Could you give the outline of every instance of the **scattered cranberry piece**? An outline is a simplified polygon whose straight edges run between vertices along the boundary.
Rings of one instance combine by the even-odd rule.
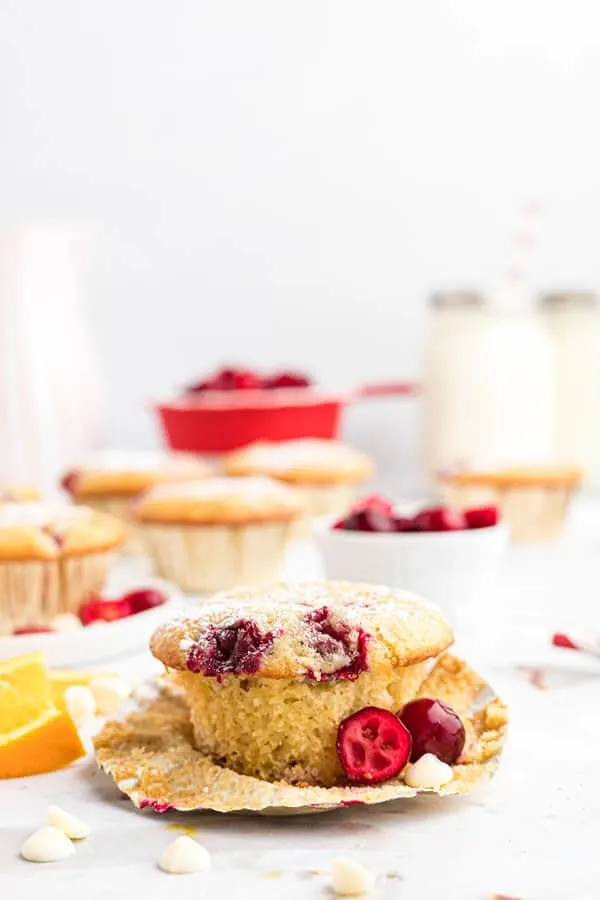
[[[321,681],[337,678],[351,680],[355,680],[360,674],[368,669],[367,650],[369,635],[362,628],[358,629],[356,641],[352,641],[350,628],[342,622],[335,624],[331,621],[329,609],[325,606],[308,613],[305,619],[310,628],[310,642],[318,654],[324,658],[343,655],[349,660],[346,664],[333,672],[320,674]],[[314,677],[310,672],[308,677]]]
[[[72,495],[76,492],[76,486],[78,478],[78,472],[75,470],[71,470],[64,475],[60,482],[61,486],[64,490]]]
[[[106,599],[99,597],[93,597],[88,600],[83,602],[79,609],[79,618],[84,626],[90,625],[96,622],[106,622],[118,620],[132,615],[133,610],[126,598],[112,599]]]
[[[337,750],[340,761],[349,781],[359,784],[376,784],[397,776],[409,760],[411,749],[411,736],[407,729],[397,717],[387,710],[375,707],[366,707],[343,721],[339,727],[337,738]]]
[[[400,715],[400,719],[412,736],[412,746],[411,761],[414,762],[427,753],[433,754],[445,763],[452,765],[458,760],[465,743],[465,730],[460,718],[453,709],[441,701],[428,698],[423,698],[408,703]]]
[[[468,529],[476,529],[495,526],[499,520],[499,511],[496,506],[492,506],[475,507],[465,510],[464,515]]]
[[[462,530],[466,529],[466,523],[465,518],[462,512],[446,507],[441,506],[439,507],[433,507],[423,510],[414,517],[414,527],[416,531],[431,532]]]
[[[394,523],[390,516],[376,507],[370,507],[356,510],[337,522],[333,527],[338,530],[344,530],[364,532],[390,532],[394,531]]]
[[[218,677],[224,674],[252,674],[258,671],[263,656],[272,646],[276,636],[274,632],[261,633],[256,623],[249,620],[241,619],[227,627],[211,626],[201,643],[194,645],[188,652],[186,664],[190,671]]]
[[[126,602],[129,606],[133,615],[162,605],[167,602],[168,598],[164,593],[154,588],[132,590],[121,597],[121,601]]]
[[[28,626],[23,626],[13,629],[13,635],[17,636],[22,635],[42,633],[51,633],[55,630],[49,626],[41,625],[30,625]]]

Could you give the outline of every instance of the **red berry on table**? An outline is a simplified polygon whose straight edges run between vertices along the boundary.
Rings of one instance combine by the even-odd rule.
[[[125,594],[120,598],[122,602],[126,602],[129,606],[133,615],[162,605],[167,602],[168,598],[164,593],[154,588],[145,588],[131,591]]]
[[[265,377],[262,382],[262,387],[266,389],[291,388],[289,387],[301,388],[310,387],[312,383],[311,379],[302,373],[293,371],[282,371]]]
[[[393,521],[390,516],[376,508],[365,508],[356,510],[338,522],[333,526],[337,530],[342,530],[364,532],[392,532],[395,530]]]
[[[30,634],[47,633],[51,633],[55,631],[52,627],[44,625],[30,625],[28,626],[23,626],[13,629],[13,635],[17,636]]]
[[[457,761],[464,747],[465,741],[465,729],[459,716],[452,708],[438,699],[423,698],[408,703],[401,712],[400,719],[412,736],[412,746],[411,761],[414,762],[427,753],[431,753],[447,764],[452,765]]]
[[[132,615],[132,608],[125,598],[113,599],[106,599],[99,597],[93,597],[82,603],[79,609],[79,617],[83,625],[90,625],[96,622],[106,622],[118,620]]]
[[[339,727],[337,738],[337,753],[345,773],[351,782],[357,784],[376,784],[397,776],[408,762],[411,751],[411,738],[407,729],[394,714],[387,710],[375,707],[366,707],[343,721]]]
[[[467,527],[465,517],[461,511],[446,507],[440,506],[425,509],[418,513],[414,518],[414,530],[426,532],[437,532],[463,530]]]
[[[490,506],[474,507],[463,511],[468,529],[476,529],[495,526],[499,520],[499,511],[497,506],[489,505]]]

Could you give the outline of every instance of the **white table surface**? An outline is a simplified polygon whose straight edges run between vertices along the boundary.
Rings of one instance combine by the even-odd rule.
[[[550,632],[590,626],[600,632],[600,505],[588,502],[575,509],[565,540],[553,545],[511,549],[502,584],[502,620],[491,641],[462,640],[462,649],[510,705],[510,738],[495,780],[469,797],[442,799],[430,796],[369,808],[357,807],[325,814],[282,819],[210,814],[163,814],[136,811],[89,758],[60,773],[0,783],[0,899],[123,900],[130,897],[211,898],[325,898],[331,895],[327,873],[331,858],[342,855],[358,859],[379,875],[372,896],[381,900],[484,900],[498,893],[530,900],[600,900],[600,663],[548,646]],[[51,802],[65,806],[92,824],[92,834],[66,861],[45,865],[26,863],[17,856],[21,841],[40,825],[45,808]],[[158,872],[155,862],[161,850],[178,835],[175,826],[190,825],[213,856],[211,873],[176,877]],[[298,544],[290,552],[288,575],[305,577],[320,573],[313,547]],[[104,666],[138,678],[158,669],[148,655],[142,654]]]

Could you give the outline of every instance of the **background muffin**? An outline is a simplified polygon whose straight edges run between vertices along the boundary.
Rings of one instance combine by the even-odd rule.
[[[266,475],[288,483],[300,491],[305,501],[307,514],[311,516],[342,513],[355,497],[359,485],[372,475],[373,467],[371,460],[364,454],[339,442],[313,438],[307,438],[277,443],[257,443],[231,454],[225,461],[225,471],[231,475]]]
[[[134,508],[135,519],[145,550],[154,562],[158,574],[171,580],[188,592],[204,592],[222,589],[238,584],[255,584],[277,576],[290,531],[290,525],[302,514],[302,501],[293,490],[267,478],[231,478],[223,477],[197,482],[183,482],[158,485],[143,496]]]
[[[148,489],[161,482],[183,480],[199,480],[212,474],[211,469],[199,458],[182,454],[177,455],[148,451],[106,451],[93,457],[86,463],[68,472],[62,479],[62,485],[69,493],[74,501],[121,518],[129,523],[129,537],[126,548],[130,552],[138,552],[142,549],[131,525],[130,509],[132,502]]]
[[[243,588],[220,595],[193,617],[159,627],[151,641],[151,652],[174,672],[173,679],[185,691],[198,748],[218,762],[239,772],[272,781],[330,785],[344,780],[336,749],[336,738],[341,721],[369,705],[396,712],[416,695],[433,659],[453,642],[452,630],[436,608],[405,592],[395,592],[388,588],[340,582],[308,582],[272,585],[251,591]]]
[[[68,612],[76,613],[85,598],[101,589],[105,581],[111,553],[125,541],[125,531],[122,521],[86,507],[56,506],[38,503],[21,503],[0,505],[0,633],[11,633],[15,628],[48,623],[59,613]]]

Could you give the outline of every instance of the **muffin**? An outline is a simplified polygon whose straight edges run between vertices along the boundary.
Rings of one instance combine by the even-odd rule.
[[[373,464],[366,455],[339,442],[325,439],[307,438],[277,443],[256,443],[233,453],[225,461],[224,467],[227,475],[266,475],[294,486],[304,497],[307,515],[341,514],[356,496],[359,485],[370,477],[373,471]]]
[[[170,678],[182,693],[189,708],[196,747],[216,763],[242,774],[270,781],[327,786],[348,783],[337,747],[341,724],[347,727],[349,716],[375,709],[381,717],[397,713],[416,697],[437,656],[453,642],[451,629],[437,608],[412,595],[387,588],[341,582],[310,582],[291,584],[282,583],[255,590],[243,588],[220,594],[195,614],[164,625],[154,633],[150,644],[153,655],[172,671]]]
[[[244,583],[254,584],[277,577],[292,524],[302,513],[302,501],[294,491],[270,479],[258,477],[238,478],[221,477],[197,482],[181,482],[158,485],[145,494],[133,508],[134,520],[145,550],[154,562],[158,574],[172,581],[186,592],[211,592]]]
[[[493,471],[465,471],[446,476],[441,483],[442,492],[447,502],[462,508],[494,504],[501,508],[502,517],[509,527],[512,541],[529,541],[550,540],[556,537],[562,529],[571,498],[581,479],[581,470],[574,466],[541,466],[505,469]]]
[[[183,454],[175,455],[150,451],[106,451],[92,457],[84,464],[66,473],[61,482],[63,487],[71,496],[75,503],[82,503],[100,511],[119,517],[129,523],[129,538],[125,549],[130,553],[140,552],[141,546],[130,521],[130,505],[144,492],[159,483],[167,481],[196,480],[212,475],[211,469],[199,458]]]
[[[16,628],[47,624],[58,614],[66,612],[77,613],[80,605],[88,596],[100,590],[104,583],[112,552],[125,541],[125,528],[120,520],[88,508],[37,503],[0,504],[0,634],[10,633]]]

